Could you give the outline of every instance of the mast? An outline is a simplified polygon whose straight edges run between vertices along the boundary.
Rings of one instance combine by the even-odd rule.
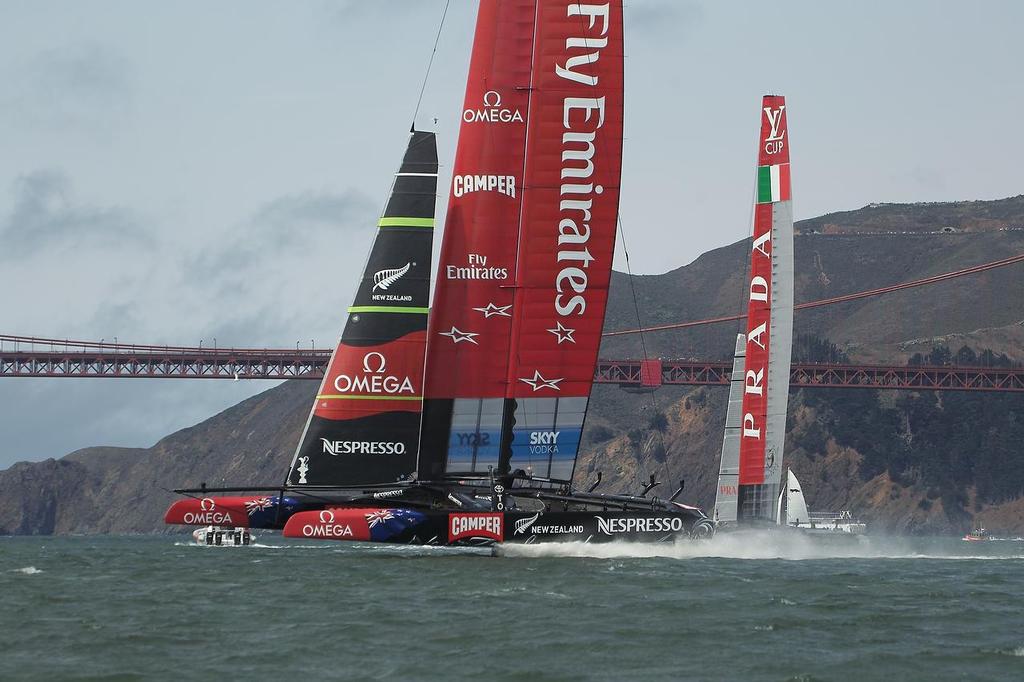
[[[740,520],[774,520],[781,479],[781,461],[783,457],[791,357],[793,308],[793,230],[789,146],[785,97],[766,94],[762,102],[753,235],[751,254],[740,447],[738,516]]]
[[[290,487],[354,485],[391,482],[411,476],[416,468],[422,400],[422,385],[436,192],[437,154],[434,134],[413,130],[365,266],[362,278],[340,339],[332,355],[285,480]]]
[[[518,470],[562,482],[571,480],[600,340],[615,237],[622,145],[622,2],[591,5],[561,0],[482,0],[479,13],[429,335],[420,478],[497,474]]]

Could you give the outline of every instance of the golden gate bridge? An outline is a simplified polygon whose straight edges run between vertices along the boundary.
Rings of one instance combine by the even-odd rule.
[[[331,356],[332,349],[218,348],[86,341],[0,334],[0,377],[219,379],[321,379]],[[791,387],[1024,392],[1024,367],[855,365],[823,363],[793,363],[791,371]],[[595,372],[595,382],[640,390],[652,390],[661,386],[684,385],[728,385],[732,368],[732,360],[716,361],[647,359],[599,360]],[[927,285],[1024,262],[1024,253],[1011,257],[904,283],[795,305],[796,311],[831,305]],[[744,315],[732,315],[604,333],[608,337],[680,329],[743,319]]]

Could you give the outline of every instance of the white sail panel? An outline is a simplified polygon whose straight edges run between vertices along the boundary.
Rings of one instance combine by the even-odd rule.
[[[771,341],[768,359],[768,381],[767,410],[765,434],[765,469],[764,484],[774,491],[780,490],[782,466],[784,452],[792,352],[794,290],[794,258],[792,201],[784,201],[773,204],[772,235],[772,263],[770,337]]]
[[[810,518],[808,510],[801,486],[794,473],[790,470],[788,476],[786,495],[786,523],[789,525],[806,524],[810,522]]]
[[[725,425],[725,433],[722,447],[717,492],[713,518],[717,524],[728,524],[735,523],[737,519],[738,489],[740,449],[740,432],[742,420],[742,397],[744,381],[746,336],[739,333],[736,342],[733,367],[731,377],[729,399]]]

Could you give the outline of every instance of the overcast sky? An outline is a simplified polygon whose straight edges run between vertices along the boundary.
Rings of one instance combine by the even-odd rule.
[[[0,333],[160,343],[251,346],[331,345],[335,340],[405,140],[445,0],[346,0],[198,2],[0,0]],[[626,131],[622,211],[634,272],[665,272],[748,234],[760,95],[769,91],[787,95],[797,219],[880,201],[900,202],[998,198],[1022,193],[1024,136],[1021,132],[1024,2],[692,2],[684,0],[630,0],[626,12]],[[100,444],[145,446],[271,385],[263,382],[4,379],[0,381],[0,467]],[[473,0],[452,0],[417,123],[438,130],[443,172],[451,169],[475,13]]]

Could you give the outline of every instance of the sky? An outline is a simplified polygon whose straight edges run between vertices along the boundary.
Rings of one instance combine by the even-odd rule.
[[[127,342],[233,346],[333,345],[404,145],[446,0],[227,0],[214,2],[0,0],[0,333]],[[749,234],[760,96],[768,91],[787,95],[796,219],[873,203],[1002,198],[1023,192],[1021,128],[1024,2],[911,0],[883,2],[629,0],[626,9],[626,113],[621,215],[634,273],[663,273]],[[206,380],[1,379],[0,389],[0,469],[20,460],[40,460],[91,445],[150,446],[161,437],[205,418],[273,384]],[[415,124],[438,131],[444,189],[456,141],[476,5],[472,0],[451,0]]]

